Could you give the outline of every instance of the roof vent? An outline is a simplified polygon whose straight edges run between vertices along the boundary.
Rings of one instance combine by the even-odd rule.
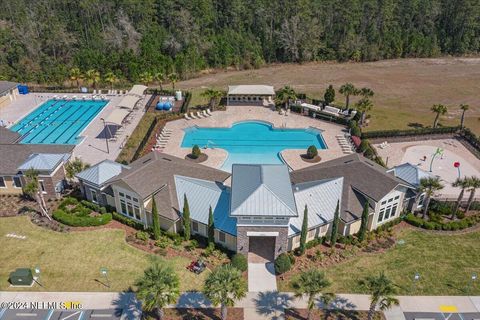
[[[171,161],[173,160],[163,157],[162,158],[162,159],[167,161]]]
[[[152,160],[150,158],[142,162],[144,164],[149,162],[150,161]]]
[[[355,160],[348,160],[344,162],[345,164],[353,162]]]

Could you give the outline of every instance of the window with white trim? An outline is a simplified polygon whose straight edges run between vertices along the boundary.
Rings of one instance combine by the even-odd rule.
[[[396,196],[391,198],[385,201],[382,201],[382,205],[381,205],[377,221],[377,223],[381,223],[391,219],[395,217],[398,209],[398,207],[400,196]]]
[[[0,188],[6,188],[6,184],[4,178],[5,177],[0,177]]]
[[[316,234],[316,229],[313,229],[309,231],[307,237],[309,239],[314,238]]]
[[[15,188],[22,188],[21,178],[18,176],[14,176],[13,179],[13,184]]]
[[[194,221],[192,221],[192,229],[194,232],[198,232],[199,228],[198,222]]]
[[[98,203],[98,200],[97,193],[94,189],[90,189],[91,197],[93,203]]]
[[[224,243],[226,240],[226,236],[224,232],[219,231],[219,242],[220,242]]]
[[[119,192],[120,204],[121,210],[120,210],[122,214],[134,219],[139,220],[141,220],[141,211],[138,202],[132,202],[136,199],[135,197],[132,201],[132,197],[121,192]]]
[[[46,193],[46,190],[45,185],[43,180],[38,180],[40,187],[40,191],[41,189],[42,193]]]
[[[328,229],[328,225],[327,224],[322,226],[321,227],[320,232],[321,234],[326,233]]]
[[[425,193],[424,193],[420,195],[418,201],[417,208],[420,207],[422,207],[424,202],[425,197]]]

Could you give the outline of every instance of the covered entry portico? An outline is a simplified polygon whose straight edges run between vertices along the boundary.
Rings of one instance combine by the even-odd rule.
[[[274,261],[275,255],[275,247],[276,237],[278,234],[278,232],[276,236],[266,236],[256,235],[250,236],[248,232],[246,233],[249,237],[248,262],[251,263],[265,263]]]

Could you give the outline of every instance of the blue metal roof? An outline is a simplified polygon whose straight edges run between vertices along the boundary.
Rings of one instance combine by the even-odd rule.
[[[393,171],[395,176],[399,178],[416,187],[418,187],[422,178],[435,177],[432,174],[422,169],[415,165],[409,163],[405,163],[395,167],[389,171]]]
[[[70,158],[70,154],[64,154],[66,153],[58,154],[47,154],[40,153],[36,154],[31,154],[23,164],[19,166],[18,170],[23,171],[27,170],[32,169],[40,171],[52,171],[57,168],[60,163],[66,161]]]
[[[98,163],[91,167],[84,170],[76,175],[77,178],[87,182],[94,185],[100,186],[107,181],[112,178],[120,174],[124,168],[128,168],[128,167],[119,163],[109,160],[105,160]]]
[[[190,210],[191,219],[204,224],[208,224],[209,212],[210,205],[213,211],[215,228],[232,235],[236,236],[236,218],[229,217],[230,199],[230,189],[221,184],[210,181],[175,175],[175,184],[179,208],[183,208],[184,202],[184,196],[186,194]]]

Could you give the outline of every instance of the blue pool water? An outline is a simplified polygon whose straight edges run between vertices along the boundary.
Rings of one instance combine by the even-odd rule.
[[[283,162],[280,156],[281,151],[287,149],[307,149],[310,145],[314,145],[319,149],[326,149],[326,145],[320,132],[314,129],[277,129],[266,123],[248,121],[234,124],[231,128],[212,128],[192,127],[185,129],[185,135],[181,146],[185,148],[190,148],[197,144],[199,147],[220,148],[224,149],[228,152],[228,156],[220,169],[231,172],[232,164],[282,164]]]
[[[75,144],[79,141],[78,136],[82,131],[106,105],[109,101],[83,100],[48,100],[33,111],[12,127],[11,130],[18,132],[22,136],[21,143],[32,144]]]

